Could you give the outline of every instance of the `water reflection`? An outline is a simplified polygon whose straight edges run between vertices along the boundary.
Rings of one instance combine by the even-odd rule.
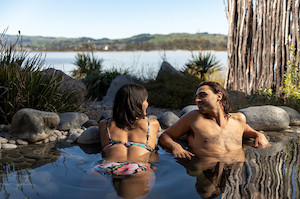
[[[1,176],[11,172],[18,171],[26,169],[33,169],[49,163],[54,162],[59,158],[61,154],[59,150],[57,150],[54,144],[55,143],[47,143],[49,144],[38,145],[20,146],[16,149],[12,150],[3,150],[2,152],[2,156],[0,160],[0,164],[1,166],[0,168]]]
[[[53,143],[48,143],[50,144],[38,145],[20,146],[16,149],[12,150],[3,150],[1,155],[0,164],[0,190],[5,198],[15,197],[12,196],[11,187],[13,183],[21,192],[17,197],[22,197],[29,198],[24,191],[24,187],[32,186],[32,190],[37,196],[38,194],[35,184],[31,181],[32,177],[30,170],[37,168],[49,163],[55,162],[59,158],[61,154],[59,150],[57,150]]]
[[[230,175],[230,171],[233,169],[237,169],[242,167],[245,161],[245,155],[243,150],[239,150],[233,152],[222,155],[206,156],[200,154],[196,154],[191,160],[182,159],[178,159],[178,163],[184,166],[186,170],[188,175],[196,177],[196,182],[195,187],[198,194],[203,198],[214,198],[220,195],[224,192],[226,185],[227,180]]]
[[[91,169],[83,179],[81,187],[81,196],[88,196],[88,198],[98,198],[99,195],[103,196],[103,198],[115,198],[118,196],[122,198],[147,198],[148,195],[155,183],[155,179],[156,179],[154,170],[157,168],[151,167],[152,169],[147,170],[136,173],[129,176],[124,177],[120,176],[114,176],[114,177],[102,175],[94,169]],[[158,152],[152,152],[150,158],[150,162],[158,161]],[[88,188],[89,192],[86,191]],[[99,161],[102,162],[103,160]]]
[[[193,158],[192,161],[179,160],[175,162],[172,156],[163,150],[159,149],[159,161],[156,153],[153,157],[157,169],[143,175],[125,179],[113,180],[89,172],[91,168],[97,165],[97,161],[101,158],[101,154],[97,152],[97,147],[61,145],[48,144],[44,145],[32,145],[9,151],[3,150],[0,162],[1,175],[0,182],[0,198],[65,198],[124,198],[135,195],[147,198],[164,198],[168,199],[189,197],[194,198],[212,198],[218,195],[223,198],[300,198],[300,146],[298,138],[289,133],[285,135],[294,138],[289,140],[281,141],[276,138],[276,143],[272,143],[272,148],[258,149],[251,147],[244,148],[244,163],[243,156],[231,156],[208,158]],[[271,140],[273,139],[269,133]]]

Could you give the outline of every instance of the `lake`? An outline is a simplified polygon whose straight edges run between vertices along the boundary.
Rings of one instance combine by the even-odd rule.
[[[139,76],[150,77],[155,77],[160,68],[162,61],[165,60],[169,62],[172,66],[178,70],[181,70],[185,63],[187,63],[191,58],[192,51],[180,50],[175,50],[173,51],[141,51],[119,52],[95,52],[95,56],[104,60],[103,65],[104,65],[103,69],[108,70],[114,68],[116,69],[127,70],[131,73]],[[43,55],[46,55],[46,60],[45,58],[46,65],[63,71],[68,74],[77,67],[72,63],[75,61],[75,57],[78,52],[43,52]],[[224,72],[227,65],[227,52],[209,51],[219,60],[221,65],[224,66]],[[35,53],[34,51],[29,55],[34,55]],[[198,53],[196,50],[194,53]]]

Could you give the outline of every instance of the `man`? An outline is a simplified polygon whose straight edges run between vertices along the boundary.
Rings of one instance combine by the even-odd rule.
[[[195,153],[198,157],[201,156],[224,156],[236,157],[241,152],[243,136],[247,138],[254,138],[256,147],[260,145],[263,148],[267,147],[269,143],[263,134],[256,131],[246,124],[246,117],[241,113],[229,113],[229,99],[228,94],[222,86],[218,82],[205,81],[200,84],[196,92],[196,103],[199,109],[190,112],[181,117],[179,121],[165,131],[160,137],[160,144],[165,147],[171,150],[174,156],[180,158],[186,158],[190,159]],[[187,139],[192,152],[185,150],[181,145],[174,141],[175,140],[185,134],[187,135]]]

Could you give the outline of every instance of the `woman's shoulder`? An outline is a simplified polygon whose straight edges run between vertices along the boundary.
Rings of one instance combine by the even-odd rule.
[[[153,125],[159,125],[159,124],[158,120],[153,118],[149,119],[147,118],[150,124]]]

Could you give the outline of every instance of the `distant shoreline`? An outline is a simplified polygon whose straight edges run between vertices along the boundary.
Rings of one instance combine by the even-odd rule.
[[[173,50],[160,50],[162,49],[156,50],[105,50],[97,50],[93,51],[83,50],[34,50],[26,49],[26,51],[33,52],[80,52],[95,52],[93,53],[102,52],[144,52],[159,51],[163,51],[161,52],[168,51],[182,51],[199,52],[227,52],[227,50],[194,50],[177,49]],[[21,51],[20,49],[17,51]]]

